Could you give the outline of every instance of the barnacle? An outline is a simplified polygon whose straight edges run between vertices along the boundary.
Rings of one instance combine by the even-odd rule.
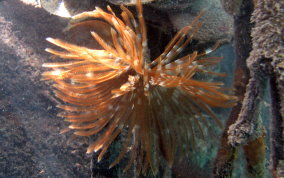
[[[89,12],[84,12],[73,17],[74,20],[92,18],[99,19],[109,23],[112,40],[109,44],[95,32],[90,32],[94,39],[100,44],[103,49],[92,49],[68,43],[58,39],[46,38],[50,42],[66,51],[59,51],[51,49],[46,49],[47,52],[66,59],[62,62],[47,63],[42,66],[54,69],[43,74],[44,79],[54,81],[55,95],[67,104],[57,106],[65,111],[59,114],[72,124],[68,127],[75,130],[76,135],[85,136],[98,135],[97,140],[89,145],[87,152],[100,151],[97,161],[100,161],[112,142],[123,132],[127,131],[120,153],[110,166],[114,166],[129,153],[127,169],[135,162],[138,166],[137,170],[144,173],[150,168],[156,174],[161,160],[165,159],[171,167],[173,163],[176,151],[186,151],[194,142],[196,131],[203,135],[203,127],[208,125],[207,115],[214,119],[218,125],[222,125],[217,116],[211,111],[210,107],[230,107],[234,105],[236,100],[235,96],[223,93],[222,83],[201,81],[192,78],[197,74],[224,75],[207,70],[206,67],[216,64],[221,60],[217,57],[205,58],[206,53],[197,52],[178,58],[182,50],[188,45],[196,31],[200,28],[201,24],[198,20],[202,13],[190,25],[185,27],[178,32],[165,48],[162,54],[153,60],[150,59],[147,43],[147,34],[142,9],[141,0],[138,0],[136,5],[138,16],[138,22],[130,11],[125,7],[121,5],[121,19],[117,17],[109,6],[108,13],[99,8]]]

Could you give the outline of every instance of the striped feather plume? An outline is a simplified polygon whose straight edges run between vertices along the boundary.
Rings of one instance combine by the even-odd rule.
[[[58,39],[46,38],[49,42],[65,50],[59,51],[51,49],[46,49],[47,52],[65,59],[63,62],[46,63],[42,66],[53,69],[43,74],[43,78],[54,82],[54,94],[66,104],[57,106],[65,111],[58,114],[72,124],[68,127],[75,130],[74,134],[81,136],[90,136],[98,134],[97,140],[89,145],[87,153],[99,151],[98,161],[100,161],[110,145],[122,132],[126,132],[123,144],[117,157],[110,166],[114,166],[127,156],[128,160],[127,170],[135,162],[138,172],[146,173],[149,168],[156,174],[161,160],[165,159],[170,167],[173,163],[177,151],[187,151],[194,142],[196,131],[203,134],[202,128],[208,126],[208,115],[221,127],[221,122],[215,114],[211,111],[210,107],[232,107],[236,101],[236,97],[223,93],[222,83],[202,81],[192,79],[196,74],[223,75],[211,71],[205,68],[220,62],[219,58],[205,58],[206,53],[193,52],[192,54],[177,58],[183,49],[188,45],[196,31],[200,28],[201,24],[198,20],[201,15],[195,18],[191,25],[185,27],[178,32],[165,48],[162,54],[155,59],[150,59],[147,43],[147,34],[142,9],[141,0],[137,0],[137,21],[131,12],[125,7],[121,5],[121,19],[117,17],[109,6],[108,13],[99,8],[93,11],[82,13],[73,17],[74,20],[93,18],[106,22],[110,25],[111,43],[107,42],[95,32],[91,32],[92,37],[99,43],[102,49],[92,49],[68,43]]]

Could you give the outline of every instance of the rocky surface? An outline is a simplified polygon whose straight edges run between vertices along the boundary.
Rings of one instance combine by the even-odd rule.
[[[201,43],[204,43],[220,41],[222,43],[231,41],[233,37],[233,18],[225,12],[220,1],[218,0],[154,0],[141,0],[144,4],[144,17],[149,25],[171,35],[186,26],[190,25],[195,18],[201,11],[205,12],[200,21],[202,22],[202,26],[194,36],[193,38]],[[120,12],[119,5],[123,4],[130,7],[131,10],[134,10],[135,0],[83,0],[79,1],[75,0],[41,0],[41,6],[49,12],[61,16],[69,16],[75,15],[84,11],[91,11],[97,6],[103,9],[108,5],[109,5],[113,8],[115,12]],[[63,3],[65,11],[58,11]]]
[[[44,38],[51,36],[58,36],[62,33],[62,29],[67,25],[67,20],[51,15],[42,9],[27,5],[17,0],[2,0],[0,3],[0,105],[0,140],[1,144],[0,149],[0,177],[89,177],[90,156],[85,154],[84,140],[73,142],[67,134],[59,134],[61,129],[65,127],[63,120],[56,117],[57,110],[55,108],[56,102],[52,99],[48,86],[40,80],[43,69],[41,65],[50,56],[43,51],[48,45]]]

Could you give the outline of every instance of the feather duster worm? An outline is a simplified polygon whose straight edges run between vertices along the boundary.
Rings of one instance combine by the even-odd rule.
[[[162,157],[172,166],[176,151],[186,151],[194,142],[196,130],[203,134],[202,128],[208,126],[207,115],[214,119],[218,125],[222,125],[216,115],[211,111],[210,107],[232,107],[236,100],[234,96],[222,93],[222,82],[209,82],[196,80],[192,77],[197,74],[206,74],[223,75],[206,70],[206,66],[214,65],[219,62],[219,58],[202,58],[206,53],[193,52],[192,54],[177,58],[180,53],[189,43],[196,31],[200,28],[201,24],[198,20],[199,16],[190,25],[185,27],[178,32],[165,48],[162,54],[152,61],[147,47],[147,36],[142,9],[141,0],[138,0],[136,5],[138,16],[138,22],[130,11],[125,7],[121,5],[121,19],[117,17],[109,6],[108,13],[99,8],[90,12],[84,12],[73,17],[74,20],[89,18],[101,19],[109,24],[112,41],[108,43],[94,31],[90,33],[103,49],[99,50],[75,45],[56,39],[46,38],[50,42],[66,51],[59,51],[51,49],[45,51],[68,60],[63,62],[47,63],[42,66],[54,69],[43,74],[44,79],[54,81],[55,95],[67,104],[57,106],[65,111],[59,115],[72,124],[68,127],[75,130],[76,135],[84,136],[99,135],[96,141],[90,144],[87,150],[88,153],[100,151],[97,161],[100,161],[110,145],[122,131],[127,133],[118,156],[110,166],[114,166],[129,153],[127,169],[135,162],[138,167],[137,171],[145,173],[149,168],[156,174]]]

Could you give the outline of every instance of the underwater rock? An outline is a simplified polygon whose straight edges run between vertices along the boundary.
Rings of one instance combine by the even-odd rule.
[[[241,8],[240,6],[242,5],[242,1],[244,0],[220,0],[220,3],[221,1],[223,7],[227,13],[234,16],[238,15]]]
[[[71,16],[75,15],[84,11],[87,11],[95,9],[95,6],[98,6],[105,5],[106,1],[104,0],[79,0],[81,1],[75,0],[40,0],[40,6],[44,9],[50,13],[58,16],[70,18]]]
[[[56,117],[55,112],[54,103],[45,84],[40,81],[41,66],[44,59],[49,57],[43,49],[48,45],[45,41],[46,36],[52,34],[59,36],[68,21],[49,14],[41,8],[35,8],[34,4],[25,4],[21,1],[17,0],[2,0],[0,3],[0,106],[0,122],[1,126],[0,133],[0,177],[89,177],[90,173],[89,167],[90,165],[88,157],[85,153],[83,140],[77,145],[67,143],[68,139],[66,135],[60,135],[60,130],[64,122]]]
[[[220,40],[224,42],[232,41],[233,33],[233,18],[224,11],[219,1],[220,0],[181,0],[177,1],[173,0],[165,0],[163,1],[155,1],[149,4],[149,6],[159,9],[159,10],[167,13],[171,23],[177,31],[185,26],[189,25],[199,12],[205,11],[205,15],[202,18],[202,26],[201,30],[197,32],[193,39],[200,41],[201,43],[212,42]]]
[[[204,16],[202,18],[203,22],[202,27],[196,34],[194,38],[194,39],[198,40],[202,43],[210,42],[215,41],[221,40],[228,41],[226,42],[231,41],[233,34],[233,19],[220,8],[210,8],[210,10],[206,11]],[[171,14],[170,19],[176,29],[180,29],[185,26],[189,24],[193,20],[195,15],[194,15],[190,13],[179,13],[177,14]]]
[[[200,41],[201,43],[212,42],[219,40],[227,42],[231,40],[233,35],[233,20],[221,7],[221,3],[217,0],[204,0],[200,1],[194,0],[189,1],[185,0],[173,1],[175,0],[160,0],[156,1],[150,0],[144,0],[143,2],[148,5],[144,7],[145,9],[145,19],[150,21],[154,23],[156,27],[159,27],[161,31],[167,31],[167,33],[171,32],[172,25],[176,31],[190,24],[200,11],[205,10],[205,14],[203,18],[203,25],[200,31],[196,35],[193,39]],[[93,0],[84,0],[80,1],[72,0],[41,0],[41,7],[53,14],[63,17],[70,17],[84,11],[94,10],[96,6],[104,8],[107,4],[107,2],[102,0],[95,1]],[[119,4],[129,5],[133,5],[134,0],[109,0],[109,2],[115,5],[121,5]],[[165,14],[169,20],[164,19]],[[114,7],[115,9],[119,7]]]
[[[113,4],[119,5],[123,4],[124,5],[135,5],[136,4],[136,0],[106,0],[109,2]],[[142,4],[150,3],[151,2],[156,0],[141,0]]]

